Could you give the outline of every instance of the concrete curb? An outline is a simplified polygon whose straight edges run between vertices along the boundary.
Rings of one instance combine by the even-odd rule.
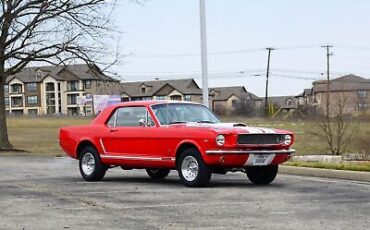
[[[349,180],[359,181],[370,182],[370,172],[349,171],[345,170],[336,170],[326,169],[314,168],[304,167],[290,166],[280,165],[279,168],[279,173],[284,174],[294,175],[309,176],[316,177],[331,178]]]

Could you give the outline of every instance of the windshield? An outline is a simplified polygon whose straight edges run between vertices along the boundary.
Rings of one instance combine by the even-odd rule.
[[[202,105],[197,104],[175,103],[171,103],[167,104],[163,104],[153,105],[152,108],[157,118],[161,125],[166,125],[180,123],[194,122],[203,123],[220,123],[220,120],[206,107]]]

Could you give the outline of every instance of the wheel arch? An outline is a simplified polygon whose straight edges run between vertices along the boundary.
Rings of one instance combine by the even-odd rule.
[[[203,158],[202,156],[202,152],[200,147],[196,142],[188,140],[185,140],[178,145],[176,149],[176,157],[175,162],[177,166],[178,160],[179,158],[181,153],[185,150],[191,148],[195,149],[199,152],[201,157]]]
[[[85,140],[80,141],[76,148],[76,158],[79,159],[80,157],[81,151],[86,147],[90,146],[94,148],[98,151],[98,150],[94,143],[90,140],[85,139]]]

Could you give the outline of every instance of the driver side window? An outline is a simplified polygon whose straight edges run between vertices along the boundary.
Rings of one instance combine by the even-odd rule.
[[[147,111],[148,110],[144,107],[124,107],[117,109],[115,112],[111,117],[107,124],[112,127],[136,127],[143,126],[143,124],[147,126],[152,126],[154,123]]]

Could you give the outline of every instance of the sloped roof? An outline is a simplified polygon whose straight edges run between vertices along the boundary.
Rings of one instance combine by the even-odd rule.
[[[210,92],[211,96],[214,96],[214,100],[227,100],[233,95],[234,95],[240,98],[246,98],[250,97],[250,95],[247,91],[244,86],[234,86],[230,87],[220,87],[210,88]],[[212,92],[214,92],[214,95],[212,95]],[[253,95],[256,97],[258,96]]]
[[[313,89],[311,88],[307,89],[304,89],[304,91],[298,95],[296,96],[295,97],[295,98],[304,97],[312,95],[312,93]]]
[[[260,97],[259,97],[256,95],[250,92],[248,92],[251,98],[251,100],[257,101],[261,101],[264,99]]]
[[[297,106],[297,101],[295,100],[295,96],[275,96],[273,97],[269,97],[268,100],[269,104],[272,104],[280,108],[296,108]],[[292,102],[291,105],[289,105],[287,104],[287,100],[289,100],[290,98]]]
[[[123,87],[123,93],[124,93],[131,97],[146,97],[153,96],[165,86],[171,86],[176,90],[183,94],[192,95],[201,95],[202,91],[197,84],[193,79],[180,79],[178,80],[164,80],[146,81],[132,82],[128,82],[122,83]],[[143,85],[146,87],[145,93],[142,93],[141,89]]]
[[[76,64],[78,65],[56,66],[45,66],[29,67],[25,68],[20,72],[14,75],[10,76],[6,79],[6,83],[10,82],[12,79],[16,78],[21,81],[25,83],[36,82],[40,82],[48,76],[50,76],[57,80],[63,81],[64,80],[90,80],[113,81],[118,81],[114,79],[107,76],[103,73],[101,71],[97,66],[93,65],[90,66],[86,64]],[[63,70],[70,72],[73,76],[73,79],[68,79],[64,76],[59,75],[63,72]],[[42,77],[37,77],[37,71],[42,71]]]
[[[358,76],[351,74],[350,74],[331,80],[330,81],[330,91],[346,91],[365,90],[370,90],[370,79],[368,79]],[[313,92],[326,92],[327,90],[327,81],[323,80],[319,81],[317,81],[313,82]]]

